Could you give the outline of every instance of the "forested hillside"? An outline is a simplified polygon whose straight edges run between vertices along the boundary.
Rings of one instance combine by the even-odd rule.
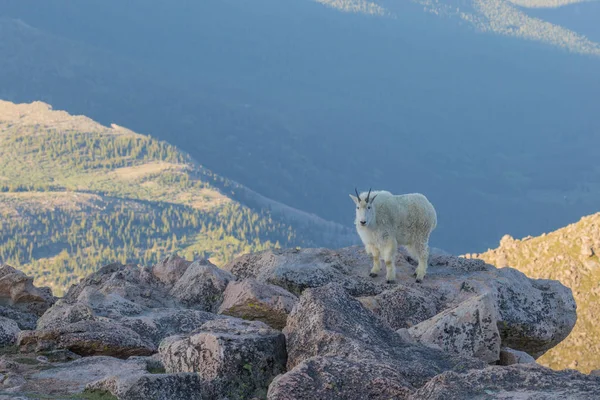
[[[45,104],[17,105],[0,101],[0,259],[36,277],[37,284],[50,285],[59,295],[70,284],[104,264],[115,261],[153,264],[170,252],[177,252],[186,258],[209,257],[216,263],[227,261],[239,253],[280,246],[336,245],[347,244],[350,237],[346,228],[313,218],[295,228],[269,211],[268,207],[252,209],[233,199],[240,187],[194,163],[190,157],[168,144],[114,125],[110,129],[84,117],[73,117],[64,112],[53,111]]]
[[[347,193],[371,187],[396,193],[419,192],[426,194],[439,211],[439,224],[432,236],[432,244],[454,253],[481,251],[494,245],[505,232],[517,236],[553,230],[582,215],[594,212],[600,198],[600,172],[594,166],[599,137],[599,58],[572,54],[540,42],[480,33],[465,21],[424,12],[424,5],[408,1],[333,1],[370,14],[345,12],[308,0],[280,0],[187,2],[180,6],[161,0],[132,0],[127,2],[48,0],[0,1],[0,98],[18,102],[41,100],[74,114],[84,114],[108,126],[113,122],[180,147],[213,172],[233,180],[275,201],[351,227],[353,209]],[[374,4],[395,14],[383,17]],[[473,1],[458,5],[463,12]]]

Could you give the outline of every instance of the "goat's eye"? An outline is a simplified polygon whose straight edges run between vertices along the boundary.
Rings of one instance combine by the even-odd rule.
[[[368,209],[371,209],[371,206],[369,206]]]
[[[359,208],[360,207],[356,207],[357,211]]]

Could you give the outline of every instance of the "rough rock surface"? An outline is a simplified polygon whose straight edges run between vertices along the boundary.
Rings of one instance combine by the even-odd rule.
[[[382,363],[370,360],[364,360],[357,362],[338,357],[314,357],[306,360],[287,373],[274,379],[269,388],[268,395],[268,400],[309,400],[366,399],[377,400],[402,399],[407,397],[411,392],[410,385],[392,364]]]
[[[205,262],[193,262],[174,284],[165,284],[162,280],[174,279],[186,263],[175,257],[170,257],[161,264],[160,268],[145,268],[133,265],[111,264],[90,275],[74,287],[39,319],[37,331],[23,331],[19,338],[19,344],[26,351],[38,351],[65,348],[82,355],[109,355],[123,358],[133,355],[146,355],[157,351],[160,340],[171,335],[193,331],[209,320],[225,318],[202,310],[208,308],[215,309],[219,304],[213,284],[214,276],[221,277],[227,273],[211,273],[217,268]],[[205,293],[199,290],[208,288]],[[189,282],[199,285],[194,287]],[[225,289],[225,283],[220,288]]]
[[[233,281],[229,283],[224,293],[224,299],[219,309],[219,314],[227,315],[249,320],[258,320],[263,322],[276,329],[282,329],[286,326],[287,317],[298,300],[297,296],[277,286],[258,282],[255,279],[249,278],[239,282]]]
[[[169,255],[166,259],[152,267],[152,274],[158,278],[163,283],[167,285],[173,286],[183,275],[191,264],[191,262],[175,255]]]
[[[188,373],[180,374],[145,374],[113,375],[109,377],[87,385],[87,390],[105,391],[110,393],[115,396],[120,400],[188,400],[192,399],[197,400],[229,400],[217,394],[211,384],[206,382],[196,374]]]
[[[252,278],[279,286],[297,295],[307,288],[319,287],[331,282],[338,283],[355,296],[378,294],[385,288],[382,284],[352,274],[352,271],[358,270],[361,265],[361,260],[346,252],[338,252],[327,249],[320,248],[318,249],[304,249],[270,250],[258,253],[244,255],[239,257],[223,267],[239,279]],[[352,252],[358,254],[357,249]]]
[[[497,318],[495,306],[490,294],[473,297],[461,303],[456,307],[445,311],[408,329],[408,333],[421,343],[434,345],[444,351],[454,354],[475,357],[490,363],[496,362],[500,357],[500,347],[501,341],[497,325]]]
[[[492,399],[557,400],[589,400],[599,398],[600,388],[600,378],[586,375],[570,370],[556,371],[534,364],[525,364],[503,367],[489,367],[483,370],[475,370],[464,373],[446,372],[434,378],[424,386],[411,395],[410,399],[418,400],[477,399]]]
[[[509,366],[507,365],[521,364],[525,364],[536,363],[536,361],[533,357],[528,354],[524,352],[508,348],[502,348],[499,355],[498,365]]]
[[[421,287],[413,287],[407,284],[398,283],[395,287],[384,291],[377,296],[361,297],[359,299],[366,308],[372,311],[390,326],[395,329],[408,328],[435,316],[439,312],[438,308],[442,307],[437,295],[433,289]]]
[[[479,260],[467,259],[432,251],[428,273],[422,284],[416,284],[413,275],[416,264],[402,248],[397,257],[397,279],[403,286],[386,285],[383,276],[373,279],[368,276],[372,261],[360,245],[339,250],[317,249],[268,251],[239,257],[224,267],[239,279],[251,277],[261,281],[281,286],[297,294],[308,288],[321,286],[333,282],[338,283],[354,296],[362,296],[361,301],[394,329],[405,328],[421,322],[446,309],[453,308],[472,297],[489,294],[493,300],[497,312],[499,332],[504,346],[527,352],[533,356],[538,357],[564,339],[571,332],[576,320],[576,307],[571,290],[555,281],[530,279],[518,271],[508,268],[498,269]]]
[[[205,261],[190,263],[173,255],[152,268],[115,264],[104,267],[75,286],[42,315],[35,330],[27,330],[38,316],[42,297],[21,295],[33,290],[14,269],[3,275],[21,283],[15,295],[8,293],[0,307],[0,336],[5,325],[8,345],[18,332],[18,347],[6,347],[0,361],[0,390],[16,398],[69,398],[86,390],[105,391],[121,399],[207,399],[228,400],[260,398],[279,399],[322,399],[491,398],[587,398],[598,389],[598,378],[569,371],[553,372],[534,363],[506,366],[489,364],[533,361],[524,351],[537,356],[559,342],[572,329],[576,316],[572,293],[556,281],[532,280],[510,268],[498,269],[479,261],[432,252],[428,274],[422,284],[416,284],[412,275],[417,263],[401,250],[397,260],[399,285],[385,284],[384,277],[368,278],[371,261],[360,246],[335,251],[323,249],[273,251],[240,257],[222,270]],[[54,386],[64,388],[63,392],[53,391]],[[93,355],[109,355],[128,360]]]
[[[307,290],[302,296],[298,304],[288,318],[288,323],[284,331],[287,340],[288,358],[288,369],[292,369],[309,358],[319,356],[339,357],[358,364],[364,361],[369,361],[380,368],[394,368],[403,379],[400,383],[409,391],[424,384],[432,377],[446,370],[474,368],[483,368],[486,364],[473,358],[455,356],[429,347],[408,343],[361,305],[359,301],[350,296],[340,285],[330,284],[323,287]]]
[[[81,356],[106,355],[124,358],[137,355],[149,355],[155,352],[156,348],[153,343],[143,338],[132,330],[122,325],[104,321],[80,321],[53,329],[21,332],[18,339],[18,344],[23,352],[34,352],[51,351],[57,349],[67,349]]]
[[[209,382],[222,393],[226,393],[231,396],[251,397],[265,388],[275,376],[285,371],[286,359],[285,338],[281,332],[272,329],[262,322],[233,319],[209,321],[192,334],[172,336],[162,342],[160,348],[160,358],[168,373],[195,372],[203,379]]]
[[[230,281],[235,280],[234,276],[227,272],[218,268],[206,260],[194,262],[188,267],[183,275],[173,286],[170,292],[171,296],[184,306],[205,311],[216,311],[223,298],[223,293]]]
[[[0,304],[9,306],[12,308],[39,316],[43,314],[56,300],[52,294],[50,289],[46,287],[37,287],[33,285],[33,278],[27,276],[22,272],[11,267],[5,264],[0,264]]]
[[[0,317],[0,346],[7,346],[14,345],[17,340],[18,335],[20,331],[18,324],[14,320],[3,317]]]
[[[33,283],[33,278],[27,276],[22,272],[11,267],[5,264],[0,263],[0,316],[14,321],[17,325],[19,329],[35,329],[37,319],[56,301],[49,288],[45,287],[36,287]]]
[[[132,374],[148,374],[149,358],[135,357],[126,361],[110,357],[87,357],[78,359],[74,361],[53,363],[47,357],[21,353],[19,354],[4,354],[0,361],[0,376],[5,377],[1,380],[0,392],[10,392],[12,398],[49,399],[63,399],[80,398],[74,395],[81,394],[87,385],[100,379],[115,375],[126,376]]]

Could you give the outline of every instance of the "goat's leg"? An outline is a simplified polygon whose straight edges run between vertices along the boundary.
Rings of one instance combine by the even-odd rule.
[[[369,276],[372,277],[377,277],[381,269],[381,264],[380,253],[379,249],[375,246],[371,245],[371,249],[370,254],[372,255],[373,259],[373,266],[370,272]]]
[[[427,242],[423,242],[411,246],[418,260],[418,265],[415,271],[416,279],[416,283],[421,283],[427,271],[429,255],[429,247]]]
[[[381,250],[386,266],[386,272],[387,270],[386,279],[386,283],[395,283],[396,279],[396,274],[395,259],[397,252],[397,240],[393,239],[387,242],[382,248]]]

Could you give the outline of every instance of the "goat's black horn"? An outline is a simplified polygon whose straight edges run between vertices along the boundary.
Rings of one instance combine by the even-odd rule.
[[[359,201],[361,200],[360,197],[359,192],[358,194],[357,188],[355,188],[355,192]]]
[[[366,200],[367,204],[369,201],[371,190],[371,189],[370,187]]]

